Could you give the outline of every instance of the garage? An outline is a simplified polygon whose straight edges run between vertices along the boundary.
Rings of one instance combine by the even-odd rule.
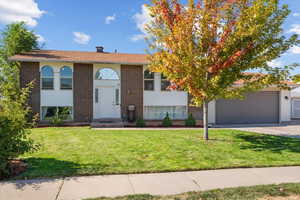
[[[239,99],[235,100],[223,99],[217,100],[216,105],[216,120],[217,124],[252,124],[275,123],[279,123],[279,91],[265,91],[263,92],[249,93],[244,100]]]

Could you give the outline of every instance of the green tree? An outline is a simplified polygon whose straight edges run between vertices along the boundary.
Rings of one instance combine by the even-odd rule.
[[[39,49],[39,44],[37,40],[37,37],[34,32],[27,29],[25,23],[23,22],[19,22],[21,23],[15,23],[7,25],[5,29],[2,31],[0,41],[0,51],[4,59],[6,59],[6,60],[11,56],[22,53],[31,51],[35,49]]]
[[[183,90],[190,93],[193,97],[192,103],[198,106],[203,106],[204,132],[204,139],[208,140],[208,103],[213,100],[224,98],[242,97],[245,93],[257,90],[276,84],[284,87],[282,81],[287,77],[289,67],[279,68],[272,68],[266,63],[277,58],[291,47],[299,43],[296,34],[287,39],[283,34],[282,25],[290,12],[287,5],[279,6],[279,0],[199,0],[196,4],[195,0],[189,0],[187,5],[180,4],[179,0],[152,0],[152,4],[148,6],[152,20],[146,27],[149,34],[148,40],[150,50],[154,53],[149,56],[151,70],[163,73],[172,83],[171,88]],[[255,70],[261,73],[244,73]]]
[[[292,78],[293,82],[298,83],[300,83],[300,74],[299,74],[292,76]]]
[[[27,104],[29,93],[35,82],[30,83],[27,87],[23,88],[20,87],[19,79],[20,67],[19,63],[13,62],[9,62],[9,57],[17,54],[26,52],[38,48],[37,36],[26,28],[24,23],[9,24],[1,33],[0,44],[0,177],[4,177],[9,175],[8,166],[9,160],[13,159],[26,152],[36,150],[38,146],[34,144],[32,140],[28,137],[30,133],[30,128],[33,126],[37,116],[33,117],[33,119],[27,119],[32,116],[31,114],[31,109]]]
[[[19,69],[20,67],[18,63],[13,63],[8,60],[11,56],[22,53],[31,51],[35,49],[40,49],[36,34],[32,31],[28,30],[24,22],[16,23],[7,25],[3,31],[1,31],[0,38],[0,57],[6,61],[7,65],[0,65],[0,72],[6,71],[5,75],[13,75],[15,80],[14,80],[16,91],[20,90],[19,75]],[[2,80],[3,81],[0,77],[0,84]]]

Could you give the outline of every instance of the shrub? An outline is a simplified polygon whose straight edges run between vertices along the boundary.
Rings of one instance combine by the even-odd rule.
[[[163,119],[162,124],[163,127],[171,127],[172,125],[172,121],[169,116],[169,113],[167,113],[165,118]]]
[[[28,116],[30,116],[31,110],[30,108],[26,106],[27,98],[28,98],[29,88],[24,89],[19,92],[21,93],[13,97],[9,95],[10,83],[7,87],[2,85],[2,98],[0,98],[0,105],[1,109],[0,116],[0,178],[7,177],[10,175],[9,169],[8,162],[27,152],[31,152],[38,149],[39,146],[34,144],[32,139],[29,138],[30,130],[33,126],[37,116],[30,120],[34,122],[28,122]]]
[[[191,112],[188,117],[185,121],[185,126],[190,127],[195,127],[196,125],[196,121]]]
[[[136,121],[136,127],[141,127],[141,128],[146,126],[145,120],[140,118]]]
[[[50,118],[50,123],[55,126],[59,126],[63,124],[65,120],[67,120],[69,118],[70,114],[69,112],[70,112],[69,108],[65,108],[61,110],[59,109],[57,109],[54,117]]]

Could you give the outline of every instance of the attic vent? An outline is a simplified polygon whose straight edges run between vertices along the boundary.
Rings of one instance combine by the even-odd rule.
[[[101,53],[105,52],[104,51],[104,47],[102,46],[97,46],[96,48],[96,52]]]

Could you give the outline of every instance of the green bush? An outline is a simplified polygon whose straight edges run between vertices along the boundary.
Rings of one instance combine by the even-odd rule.
[[[70,115],[70,111],[69,108],[66,107],[66,108],[61,109],[63,110],[57,109],[54,117],[50,118],[50,123],[55,126],[59,126],[63,124],[65,120],[68,120]]]
[[[195,127],[196,125],[196,121],[191,112],[188,117],[185,121],[185,126],[190,127]]]
[[[169,113],[167,113],[165,118],[163,119],[162,124],[163,127],[171,127],[172,125],[172,121],[169,116]]]
[[[139,118],[136,122],[136,127],[141,127],[141,128],[146,126],[146,124],[145,120],[140,118],[140,120]]]
[[[31,152],[38,149],[39,146],[34,144],[32,139],[29,138],[30,130],[34,124],[33,122],[28,122],[28,116],[30,116],[30,107],[25,106],[27,101],[29,90],[28,88],[22,90],[20,94],[14,97],[7,95],[8,91],[6,87],[1,87],[3,94],[2,98],[0,98],[0,105],[1,109],[0,116],[0,179],[5,177],[9,177],[10,173],[8,164],[10,160],[17,158],[21,155],[27,152]],[[35,121],[36,117],[35,119],[31,119],[31,121]]]

